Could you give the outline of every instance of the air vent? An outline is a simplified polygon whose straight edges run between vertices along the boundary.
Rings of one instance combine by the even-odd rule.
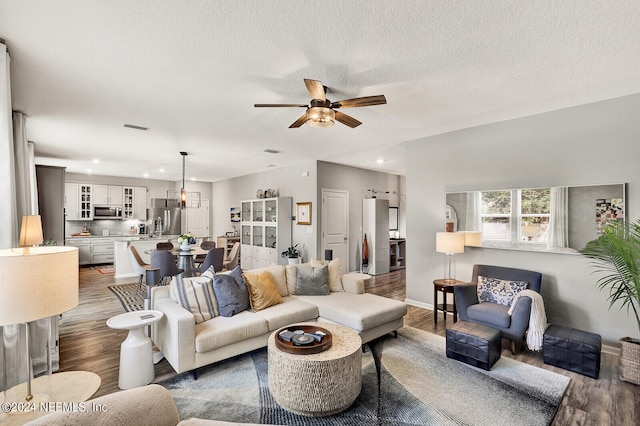
[[[149,129],[146,127],[129,124],[124,124],[124,127],[127,128],[135,129],[136,130],[146,131]]]
[[[264,149],[263,152],[267,153],[276,154],[280,152],[279,150],[272,149],[266,148],[268,149]]]

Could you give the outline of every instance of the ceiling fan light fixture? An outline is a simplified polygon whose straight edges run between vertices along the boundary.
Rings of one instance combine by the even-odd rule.
[[[333,109],[325,107],[310,107],[307,111],[307,124],[313,127],[317,127],[321,128],[333,126],[335,117],[335,112]]]

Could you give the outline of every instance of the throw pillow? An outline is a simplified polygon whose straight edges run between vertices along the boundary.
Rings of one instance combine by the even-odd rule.
[[[337,258],[332,260],[328,263],[328,284],[330,292],[340,292],[344,291],[341,278],[339,273],[340,271],[340,259]],[[325,265],[327,261],[321,261],[311,260],[311,266],[315,267]]]
[[[318,267],[305,266],[297,265],[296,271],[297,273],[296,289],[294,294],[299,295],[325,295],[329,294],[328,279],[328,266],[326,265]]]
[[[249,296],[247,286],[242,275],[242,271],[239,265],[228,274],[215,274],[213,281],[213,287],[216,298],[218,302],[218,308],[221,316],[230,317],[238,313],[250,308]]]
[[[195,323],[199,324],[212,318],[218,315],[215,296],[213,290],[211,279],[201,277],[184,279],[178,274],[172,282],[176,296],[180,305],[191,312],[194,315]]]
[[[295,294],[296,289],[297,277],[297,266],[310,266],[310,263],[304,263],[302,264],[291,264],[285,265],[285,272],[287,285],[288,295]]]
[[[249,290],[250,302],[251,306],[254,311],[258,311],[283,302],[283,301],[278,291],[273,277],[270,272],[265,271],[254,273],[244,272],[244,278]]]
[[[213,265],[200,275],[201,277],[205,277],[210,279],[213,280],[213,278],[215,275],[215,270]]]
[[[528,288],[528,282],[520,281],[514,281],[504,280],[482,276],[478,276],[477,294],[479,302],[490,302],[510,306],[517,293],[527,288]]]

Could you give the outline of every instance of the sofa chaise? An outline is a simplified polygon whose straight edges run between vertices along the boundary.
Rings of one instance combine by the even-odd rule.
[[[151,308],[165,313],[163,318],[152,326],[152,339],[174,369],[178,373],[192,370],[247,352],[266,346],[269,335],[275,331],[290,324],[309,321],[330,322],[349,327],[358,333],[362,339],[363,344],[400,328],[408,306],[403,302],[365,293],[363,280],[339,275],[339,259],[335,259],[326,265],[317,262],[298,265],[276,266],[242,271],[239,266],[226,276],[220,273],[188,278],[174,278],[168,286],[154,287],[151,292]],[[245,283],[244,288],[250,301],[250,306],[235,306],[224,292],[226,288],[217,281],[236,283],[240,273]],[[184,289],[200,291],[200,299],[190,305]],[[278,302],[271,304],[263,301],[270,293]],[[208,304],[211,312],[203,314],[200,309]],[[235,275],[235,280],[229,277]],[[241,294],[235,297],[245,297]],[[229,312],[229,306],[234,308]]]

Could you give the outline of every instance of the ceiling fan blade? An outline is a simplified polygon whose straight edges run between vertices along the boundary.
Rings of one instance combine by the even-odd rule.
[[[386,104],[386,99],[384,95],[377,95],[375,96],[370,96],[355,98],[334,102],[331,105],[332,108],[348,108],[357,107],[372,106],[377,105]]]
[[[254,104],[254,107],[305,107],[306,109],[307,105],[305,104]]]
[[[343,124],[344,124],[352,128],[354,128],[362,124],[361,122],[354,118],[341,112],[337,111],[335,111],[335,119]]]
[[[298,128],[305,124],[307,120],[307,114],[306,112],[301,116],[293,123],[288,127],[290,128]]]
[[[326,100],[326,96],[325,91],[323,85],[320,81],[308,79],[304,79],[305,84],[309,92],[313,99]]]

